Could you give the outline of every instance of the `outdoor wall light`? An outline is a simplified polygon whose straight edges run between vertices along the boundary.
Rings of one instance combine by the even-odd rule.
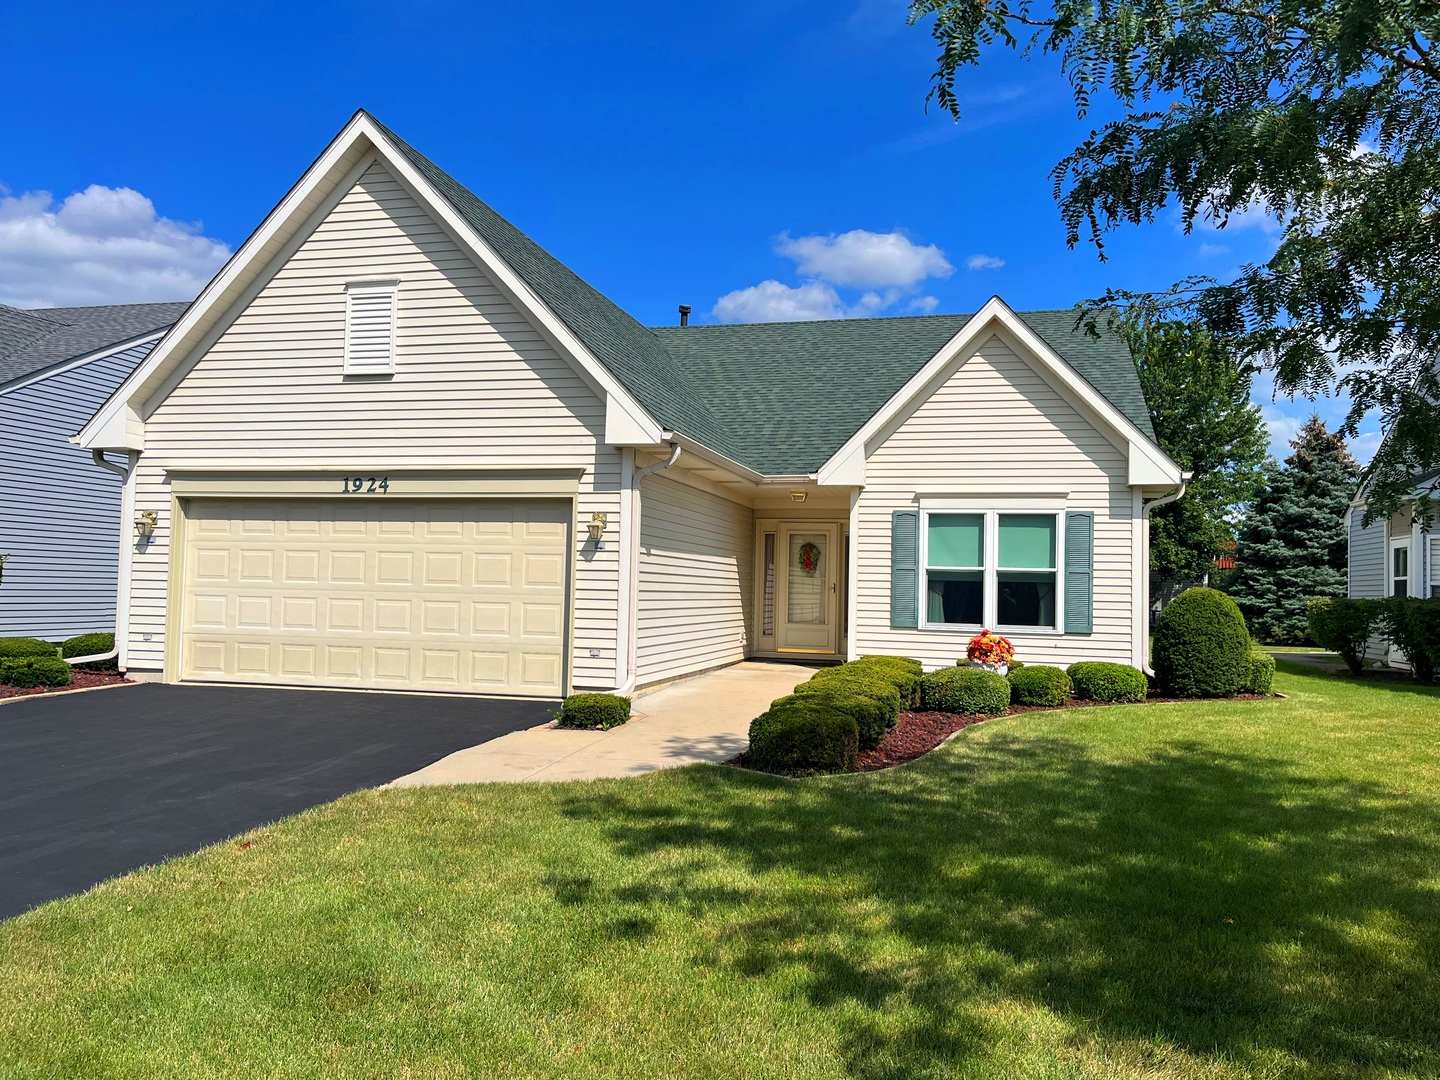
[[[139,512],[134,523],[137,536],[141,541],[149,541],[153,536],[157,522],[157,513],[152,510]]]
[[[589,539],[598,543],[602,540],[608,522],[606,514],[602,513],[594,513],[587,527]]]
[[[790,494],[793,502],[798,503],[802,503],[807,500],[807,491],[799,490],[801,491],[792,491]]]

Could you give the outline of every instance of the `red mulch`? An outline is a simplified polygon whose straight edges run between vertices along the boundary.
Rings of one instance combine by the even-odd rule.
[[[60,687],[19,688],[10,686],[0,686],[0,699],[39,695],[47,693],[129,683],[130,681],[115,671],[97,671],[75,670],[69,685]]]
[[[936,748],[950,736],[965,728],[997,717],[936,712],[904,712],[899,716],[896,726],[888,730],[879,747],[858,753],[854,772],[864,772],[887,768],[913,761]],[[1060,706],[1031,706],[1011,705],[1002,716],[1070,708],[1098,708],[1140,703],[1109,703],[1072,699]],[[1163,697],[1153,695],[1147,698],[1146,704],[1169,703],[1195,700]],[[750,768],[747,751],[725,763]],[[1243,694],[1226,700],[1265,701],[1263,695]]]

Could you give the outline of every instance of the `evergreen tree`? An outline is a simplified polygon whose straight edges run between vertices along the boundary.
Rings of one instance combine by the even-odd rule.
[[[1283,643],[1300,643],[1308,638],[1307,602],[1315,597],[1342,597],[1346,595],[1348,538],[1347,513],[1360,471],[1339,434],[1328,432],[1319,417],[1313,415],[1291,443],[1292,451],[1283,468],[1271,460],[1262,493],[1241,526],[1235,578],[1228,590],[1244,612],[1253,635],[1260,640]]]

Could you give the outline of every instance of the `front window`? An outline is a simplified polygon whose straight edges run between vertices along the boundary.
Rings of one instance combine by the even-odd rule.
[[[1059,514],[1053,513],[1004,513],[996,512],[956,513],[935,511],[925,514],[925,621],[928,626],[986,627],[1054,629],[1059,626],[1058,587]]]

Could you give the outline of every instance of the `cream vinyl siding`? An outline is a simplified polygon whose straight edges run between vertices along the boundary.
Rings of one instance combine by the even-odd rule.
[[[1066,664],[1083,659],[1133,663],[1132,602],[1139,569],[1133,566],[1134,535],[1132,494],[1127,481],[1128,456],[1095,427],[1053,384],[993,336],[869,453],[858,511],[856,610],[852,652],[912,655],[930,668],[952,665],[962,656],[973,630],[890,629],[891,513],[916,507],[916,493],[970,495],[978,488],[1013,492],[1069,490],[1065,509],[1095,512],[1094,579],[1094,632],[1085,636],[1005,631],[1025,664]],[[924,609],[924,577],[921,573],[921,604]]]
[[[167,469],[335,469],[368,473],[386,469],[583,469],[577,512],[580,522],[604,512],[617,532],[620,527],[620,452],[603,444],[605,404],[383,167],[372,166],[193,366],[146,422],[146,447],[137,473],[136,510],[154,509],[160,518],[153,542],[134,556],[129,658],[133,668],[159,670],[163,664],[171,499]],[[603,550],[584,549],[575,562],[573,685],[600,689],[614,685],[619,543]],[[395,374],[347,378],[343,372],[347,283],[383,279],[397,280]],[[585,532],[571,529],[577,546]]]
[[[753,583],[754,516],[749,508],[660,474],[643,480],[638,594],[637,679],[642,685],[745,659]]]

